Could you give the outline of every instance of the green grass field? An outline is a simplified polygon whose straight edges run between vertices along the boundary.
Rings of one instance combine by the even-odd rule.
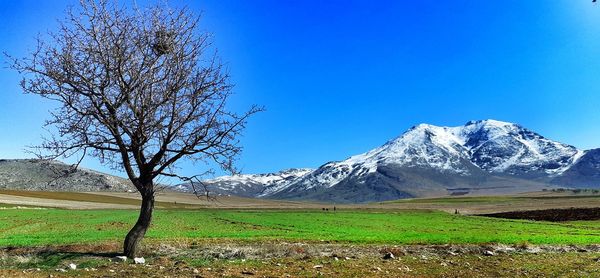
[[[527,242],[533,244],[587,244],[600,243],[600,221],[556,223],[498,219],[472,216],[455,215],[434,211],[393,211],[381,212],[356,210],[335,212],[280,210],[221,210],[201,209],[197,210],[156,210],[153,224],[147,235],[148,241],[191,241],[209,239],[256,241],[278,240],[282,241],[339,242],[366,244],[376,243],[395,244],[444,244],[448,243],[463,244],[496,243],[516,244]],[[6,209],[0,211],[0,246],[32,246],[111,242],[121,240],[136,219],[137,212],[133,210],[67,210],[55,209],[33,210]]]

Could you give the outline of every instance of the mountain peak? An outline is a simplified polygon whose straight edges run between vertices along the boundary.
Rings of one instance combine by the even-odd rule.
[[[412,130],[423,130],[439,128],[441,127],[425,123],[421,123],[421,124],[416,125],[409,129],[409,131]]]
[[[276,173],[281,174],[290,174],[301,173],[313,171],[315,169],[309,168],[288,168],[290,169],[285,169],[278,172]]]
[[[517,124],[491,119],[488,119],[484,120],[477,120],[475,121],[473,120],[466,123],[465,126],[469,126],[476,125],[480,126],[497,127],[516,126],[517,126]]]
[[[435,137],[442,139],[459,142],[462,144],[466,143],[468,135],[479,130],[492,131],[497,134],[504,134],[517,131],[521,129],[526,130],[518,124],[491,119],[485,120],[473,120],[468,122],[462,126],[456,126],[450,127],[444,126],[440,126],[424,123],[419,124],[412,127],[400,136],[392,141],[404,140],[410,137],[422,139],[429,139]]]

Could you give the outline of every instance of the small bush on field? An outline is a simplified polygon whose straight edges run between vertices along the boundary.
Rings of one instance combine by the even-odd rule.
[[[523,241],[516,243],[515,246],[517,248],[523,249],[527,249],[531,247],[532,246],[530,242],[526,241]]]
[[[293,251],[298,254],[306,254],[306,250],[302,247],[298,246],[294,246],[296,247],[293,247]]]

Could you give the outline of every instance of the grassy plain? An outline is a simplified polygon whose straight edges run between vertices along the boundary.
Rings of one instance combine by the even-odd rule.
[[[317,276],[338,277],[538,277],[554,276],[575,277],[600,277],[600,221],[551,222],[502,219],[451,213],[457,208],[462,212],[486,212],[548,207],[593,206],[599,204],[599,196],[541,195],[486,197],[458,197],[408,200],[358,205],[339,205],[334,213],[331,205],[308,203],[226,198],[215,204],[177,193],[164,194],[159,197],[153,223],[144,243],[148,248],[144,253],[148,263],[144,265],[111,261],[119,250],[122,239],[137,217],[136,194],[40,192],[20,192],[2,191],[1,195],[17,204],[0,204],[0,237],[0,277],[162,277],[313,277]],[[17,203],[23,198],[29,203],[44,199],[50,207],[42,208],[24,207]],[[73,202],[75,208],[100,204],[109,209],[60,209],[61,203]],[[382,255],[391,250],[396,259],[383,259]],[[78,270],[68,270],[69,263],[77,264]],[[485,256],[486,250],[493,250],[494,256]],[[330,211],[322,211],[321,207],[329,207]],[[513,249],[505,254],[503,248]]]
[[[363,244],[469,244],[495,243],[514,244],[524,242],[535,244],[589,244],[600,243],[600,221],[591,221],[558,223],[500,219],[472,216],[455,215],[437,211],[408,210],[384,211],[344,210],[324,212],[320,210],[254,210],[208,209],[188,210],[164,209],[156,211],[153,224],[147,236],[147,241],[189,241],[209,239],[251,241],[340,242]],[[137,211],[132,210],[73,210],[51,209],[5,209],[0,212],[0,246],[32,246],[119,241],[136,220]]]

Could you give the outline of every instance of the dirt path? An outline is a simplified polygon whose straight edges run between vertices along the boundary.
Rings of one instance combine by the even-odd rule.
[[[231,196],[219,196],[212,200],[208,200],[203,197],[197,197],[196,195],[188,193],[166,192],[159,192],[156,196],[155,200],[159,202],[196,205],[213,208],[250,208],[263,209],[267,208],[278,209],[289,209],[312,208],[321,208],[326,205],[308,202],[277,200],[246,198]],[[140,199],[139,194],[137,193],[113,192],[95,192],[90,194],[124,198]]]
[[[0,194],[0,207],[2,207],[1,203],[2,204],[7,204],[24,206],[43,207],[61,208],[70,209],[137,209],[139,206],[131,205],[117,204],[105,203],[91,202],[75,201],[63,200],[49,199],[28,197],[11,195]]]
[[[335,205],[337,209],[396,210],[423,210],[439,210],[451,213],[457,211],[461,214],[486,214],[506,212],[518,210],[522,211],[552,209],[585,208],[600,207],[600,195],[541,195],[537,194],[522,194],[510,196],[482,197],[467,197],[428,199],[417,199],[365,204],[339,204]],[[139,194],[135,192],[89,192],[85,193],[75,192],[25,191],[6,191],[0,191],[0,203],[26,206],[55,207],[74,209],[107,209],[114,208],[125,209],[129,208],[138,209]],[[210,208],[255,209],[320,209],[324,208],[333,209],[334,204],[323,204],[307,202],[245,198],[231,196],[219,196],[214,200],[208,200],[188,193],[166,192],[159,192],[156,197],[156,206],[163,208],[183,208],[187,209]]]

